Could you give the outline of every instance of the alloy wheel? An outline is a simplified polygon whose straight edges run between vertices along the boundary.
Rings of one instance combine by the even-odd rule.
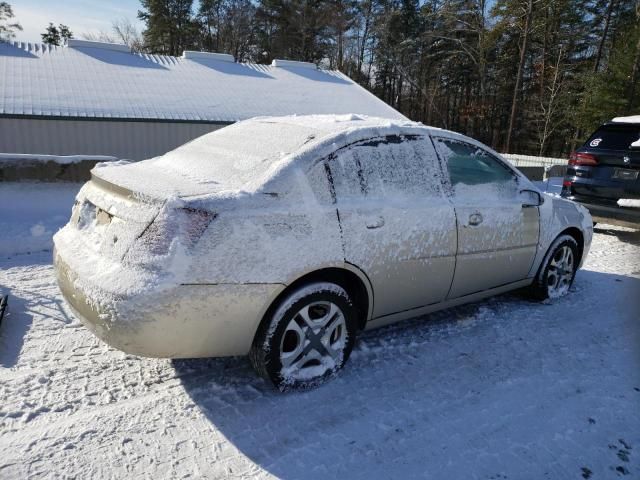
[[[567,245],[563,245],[555,252],[549,264],[546,281],[549,297],[556,298],[565,295],[569,289],[573,278],[575,267],[573,250]]]
[[[280,358],[283,376],[295,381],[303,381],[322,376],[340,366],[342,362],[348,334],[344,313],[337,305],[329,301],[317,301],[304,306],[292,317],[285,330],[280,343]]]

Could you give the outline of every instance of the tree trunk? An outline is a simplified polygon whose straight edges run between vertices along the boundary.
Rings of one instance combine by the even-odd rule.
[[[539,156],[543,156],[545,149],[547,140],[550,136],[554,128],[552,124],[555,107],[556,99],[559,94],[561,86],[561,75],[560,71],[563,52],[562,46],[560,49],[555,67],[555,71],[549,93],[548,95],[549,99],[546,109],[543,106],[544,122],[543,131],[540,140],[540,146],[538,154]]]
[[[338,49],[337,70],[341,71],[342,73],[343,69],[343,55],[344,57],[343,36],[344,36],[342,30],[338,33]]]
[[[367,6],[367,9],[365,17],[365,22],[364,29],[362,35],[362,41],[360,45],[360,48],[358,60],[358,75],[361,76],[362,74],[362,67],[364,63],[364,59],[365,55],[366,47],[369,35],[370,25],[370,21],[372,10],[372,2],[370,1]],[[367,81],[369,77],[367,74]]]
[[[542,49],[541,58],[540,85],[540,93],[541,101],[544,96],[545,88],[546,62],[549,30],[549,5],[545,5],[545,9],[544,32]]]
[[[523,34],[523,40],[517,74],[514,88],[510,118],[505,145],[505,153],[511,153],[511,148],[512,135],[514,129],[517,112],[518,95],[521,86],[525,62],[528,49],[529,35],[530,26],[533,14],[533,0],[527,0],[527,6],[525,22]]]
[[[607,36],[611,18],[612,13],[615,2],[615,0],[610,0],[606,15],[605,25],[604,28],[597,52],[596,59],[594,66],[593,72],[596,73],[598,71]]]
[[[636,51],[630,79],[629,91],[627,107],[627,113],[631,113],[631,110],[634,104],[636,89],[636,84],[638,83],[640,72],[640,38],[636,46]]]

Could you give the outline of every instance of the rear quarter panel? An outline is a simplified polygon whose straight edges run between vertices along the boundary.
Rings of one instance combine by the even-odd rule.
[[[285,193],[259,191],[229,203],[209,227],[197,245],[192,266],[193,283],[287,283],[312,270],[332,266],[342,265],[344,261],[342,244],[336,210],[333,205],[321,203],[315,194],[309,182],[307,175],[299,169],[293,169],[289,178],[290,189]]]

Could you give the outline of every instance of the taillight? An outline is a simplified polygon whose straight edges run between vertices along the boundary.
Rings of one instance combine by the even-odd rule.
[[[564,180],[562,184],[564,188],[565,187],[571,187],[572,183],[570,180]]]
[[[127,254],[127,260],[137,263],[145,263],[145,258],[150,256],[155,257],[161,257],[167,255],[173,242],[178,242],[188,249],[193,247],[217,215],[211,212],[188,207],[163,209],[160,213],[136,241]]]
[[[594,166],[598,164],[597,158],[591,154],[572,152],[569,159],[569,165]]]

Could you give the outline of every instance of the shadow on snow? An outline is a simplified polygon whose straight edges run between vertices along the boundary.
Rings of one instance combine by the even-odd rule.
[[[637,322],[638,312],[620,305],[621,300],[640,294],[640,279],[585,270],[579,272],[572,294],[547,305],[533,302],[516,292],[361,334],[348,365],[336,379],[314,391],[279,394],[256,376],[245,358],[174,360],[173,365],[188,395],[212,424],[246,457],[279,478],[369,478],[373,476],[394,478],[430,474],[454,475],[495,474],[505,470],[506,439],[534,446],[533,466],[553,472],[557,456],[553,453],[553,442],[565,441],[549,432],[581,428],[586,415],[571,402],[578,392],[592,392],[587,403],[595,418],[603,397],[619,392],[619,398],[640,394],[640,362],[628,366],[625,379],[603,380],[612,323],[603,321],[594,309],[618,322],[614,327],[624,329],[636,359],[640,359],[640,329]],[[600,372],[594,377],[576,378],[576,373],[588,371]],[[582,455],[578,442],[569,447],[574,457]],[[510,473],[525,472],[527,467],[514,463]],[[558,469],[559,479],[568,472]]]
[[[62,298],[58,295],[42,295],[38,290],[32,291],[22,287],[18,287],[11,290],[0,285],[0,291],[4,294],[8,294],[8,305],[0,327],[0,367],[11,368],[17,364],[27,334],[34,320],[34,315],[44,316],[49,320],[60,321],[66,324],[72,323],[73,319],[69,317],[62,303]],[[50,265],[52,251],[43,251],[30,254],[20,254],[9,257],[12,267],[20,267],[36,265]],[[0,258],[0,269],[5,268],[3,264],[8,259]]]

